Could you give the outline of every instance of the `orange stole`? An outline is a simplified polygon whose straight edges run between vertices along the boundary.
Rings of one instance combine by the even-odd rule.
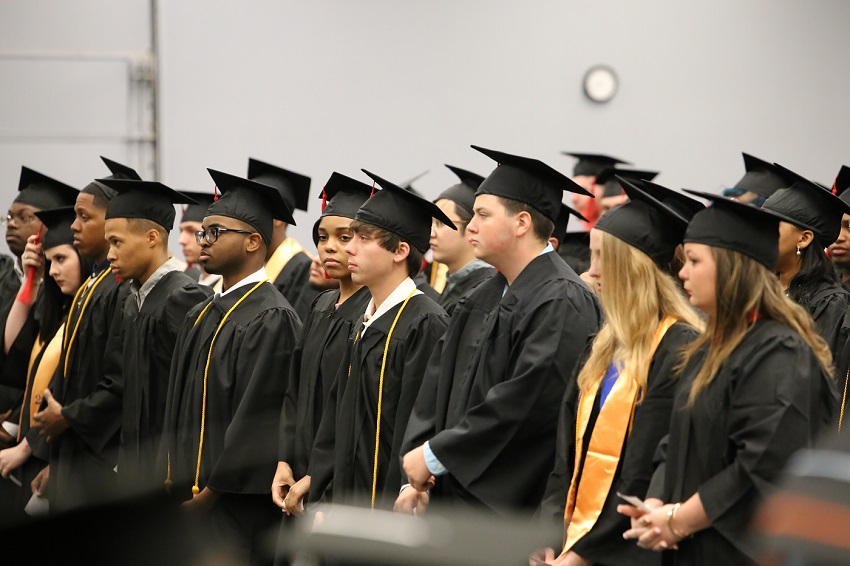
[[[599,382],[581,395],[577,412],[576,430],[575,467],[568,494],[565,512],[566,531],[563,552],[567,552],[574,544],[592,529],[599,516],[612,485],[626,436],[630,431],[639,389],[636,381],[620,373],[597,417],[582,470],[582,490],[577,492],[577,480],[586,430],[599,387]],[[675,318],[665,315],[656,328],[651,348],[652,355],[671,326],[677,322]]]
[[[32,350],[27,375],[27,387],[24,393],[29,392],[29,403],[30,407],[29,422],[31,427],[34,421],[34,415],[38,412],[44,390],[49,386],[50,381],[58,366],[61,355],[62,345],[62,339],[64,332],[65,324],[63,323],[47,345],[33,377],[33,365],[45,344],[37,338]],[[23,420],[23,409],[20,416]],[[19,431],[18,441],[21,440]]]

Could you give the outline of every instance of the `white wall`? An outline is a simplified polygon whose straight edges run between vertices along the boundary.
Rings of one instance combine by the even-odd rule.
[[[473,143],[540,158],[567,172],[573,164],[560,150],[602,151],[663,172],[658,181],[671,186],[714,190],[742,176],[741,150],[783,163],[822,182],[831,182],[840,165],[850,162],[850,121],[845,104],[850,90],[850,4],[843,0],[716,0],[699,2],[602,0],[159,0],[161,179],[176,188],[212,189],[206,166],[243,175],[249,155],[313,176],[315,194],[333,170],[356,176],[361,166],[398,181],[431,170],[416,186],[431,197],[453,181],[443,162],[487,173],[493,162],[467,147]],[[15,74],[0,60],[0,199],[11,200],[21,163],[79,185],[104,172],[96,156],[103,153],[153,172],[153,166],[125,143],[24,142],[9,136],[11,126],[44,131],[90,130],[110,135],[133,129],[121,115],[126,96],[118,79],[106,89],[105,79],[77,64],[58,65],[50,72],[22,69]],[[150,43],[147,0],[4,0],[0,5],[0,48],[146,49]],[[610,104],[597,106],[582,97],[581,76],[594,63],[609,63],[620,75],[620,92]],[[295,235],[310,248],[309,228],[320,209],[316,198],[308,214],[297,213]],[[43,91],[59,94],[41,100]]]

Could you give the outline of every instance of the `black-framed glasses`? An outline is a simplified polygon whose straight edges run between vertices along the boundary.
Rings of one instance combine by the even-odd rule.
[[[5,226],[13,220],[19,225],[23,225],[30,224],[38,219],[34,216],[26,214],[16,214],[14,215],[8,214],[0,220],[0,224]]]
[[[209,244],[212,244],[216,242],[220,234],[229,232],[233,233],[250,234],[248,235],[255,233],[247,230],[233,229],[216,226],[212,226],[204,230],[196,231],[195,233],[196,243],[200,246],[204,240]]]

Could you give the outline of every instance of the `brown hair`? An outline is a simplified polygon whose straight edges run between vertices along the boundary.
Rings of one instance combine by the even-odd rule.
[[[361,233],[369,236],[376,240],[381,247],[386,250],[395,253],[402,241],[408,244],[409,252],[406,258],[407,269],[409,277],[413,278],[421,271],[422,267],[423,253],[421,252],[407,240],[405,240],[395,233],[361,221],[354,220],[350,227],[351,232],[355,234]]]
[[[515,200],[502,197],[497,197],[505,209],[507,216],[514,216],[522,212],[527,212],[531,216],[533,231],[536,238],[542,242],[546,242],[551,237],[554,230],[554,223],[540,212],[529,205]]]

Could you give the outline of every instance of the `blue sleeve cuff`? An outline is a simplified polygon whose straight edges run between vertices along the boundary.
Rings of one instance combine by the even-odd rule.
[[[423,446],[423,451],[426,465],[433,476],[439,476],[444,475],[449,472],[434,454],[430,448],[429,443],[426,441]]]

